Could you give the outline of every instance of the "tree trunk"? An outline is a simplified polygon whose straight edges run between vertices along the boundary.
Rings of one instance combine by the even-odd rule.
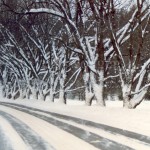
[[[146,89],[141,92],[141,93],[134,95],[132,99],[130,100],[127,108],[131,109],[135,109],[144,99],[145,95],[147,92],[148,88],[146,88]]]
[[[19,90],[20,96],[19,95],[20,99],[24,99],[25,95],[23,89],[21,89]]]
[[[61,89],[59,93],[59,103],[62,104],[66,104],[66,98],[65,94],[66,94],[64,90],[65,89]]]
[[[123,98],[123,107],[126,108],[132,109],[131,101],[131,97],[127,91],[126,93],[122,94],[124,95]]]
[[[122,83],[122,88],[123,102],[123,107],[126,108],[132,108],[130,101],[131,101],[131,91],[130,93],[131,89],[131,85],[127,83]]]
[[[32,99],[37,100],[38,98],[38,94],[36,90],[37,89],[32,88],[31,91],[32,95]]]
[[[144,95],[145,97],[146,92],[143,92],[143,93],[135,95],[135,97],[134,95],[132,99],[129,93],[125,93],[125,96],[123,98],[123,107],[126,108],[130,109],[134,109],[143,101]]]
[[[83,77],[85,88],[85,105],[90,106],[91,106],[93,97],[94,97],[94,93],[92,91],[92,87],[89,74],[88,70],[86,68],[86,73],[85,71]]]
[[[39,92],[38,96],[38,100],[44,101],[44,96],[42,92]]]
[[[85,90],[85,102],[86,106],[91,106],[93,97],[94,97],[94,93],[90,92],[87,87]]]
[[[104,88],[103,84],[97,85],[99,84],[94,84],[93,87],[95,95],[97,101],[97,105],[100,106],[104,107],[105,106],[106,106],[104,98]]]
[[[6,93],[5,85],[2,89],[2,95],[5,99],[7,94]]]
[[[27,99],[30,99],[30,89],[28,88],[27,87],[26,92],[25,94]]]
[[[105,106],[106,106],[104,98],[104,74],[102,70],[99,75],[99,83],[100,84],[96,83],[96,80],[94,76],[94,75],[93,71],[90,75],[92,82],[92,84],[95,96],[97,101],[97,105],[100,106],[104,107]]]
[[[50,92],[46,99],[48,99],[46,100],[52,103],[54,102],[54,93],[51,87]]]
[[[50,102],[54,102],[54,93],[50,93],[50,94],[49,98]]]
[[[9,98],[9,86],[7,84],[5,87],[6,98]]]

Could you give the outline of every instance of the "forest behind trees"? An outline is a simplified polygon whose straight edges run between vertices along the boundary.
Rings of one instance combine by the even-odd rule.
[[[3,96],[14,100],[19,98],[24,99],[29,99],[33,98],[39,100],[54,102],[54,98],[59,98],[59,104],[66,104],[66,98],[76,98],[85,100],[86,105],[90,106],[95,98],[98,106],[107,106],[106,98],[110,95],[117,94],[119,99],[123,101],[123,106],[132,109],[137,107],[145,98],[150,99],[150,23],[150,4],[149,0],[137,0],[129,2],[128,5],[124,5],[124,2],[120,0],[10,0],[0,0],[0,79],[3,90]]]

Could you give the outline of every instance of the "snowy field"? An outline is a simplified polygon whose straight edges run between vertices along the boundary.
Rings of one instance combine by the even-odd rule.
[[[32,107],[37,108],[48,111],[72,116],[80,118],[89,120],[100,123],[119,128],[131,131],[149,136],[150,134],[150,101],[143,101],[137,108],[132,110],[123,108],[122,106],[122,102],[120,101],[106,101],[107,108],[102,108],[98,106],[95,105],[95,101],[91,107],[87,106],[85,106],[84,101],[73,100],[69,100],[67,101],[67,105],[58,105],[57,100],[53,104],[49,102],[45,102],[37,100],[15,100],[1,99],[1,101],[9,102],[14,103],[21,104],[23,105]]]

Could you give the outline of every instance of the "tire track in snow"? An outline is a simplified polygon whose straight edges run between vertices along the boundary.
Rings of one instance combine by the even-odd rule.
[[[133,139],[137,140],[146,144],[146,145],[150,145],[150,135],[149,137],[141,134],[125,130],[117,128],[102,124],[86,120],[74,117],[69,116],[56,113],[46,111],[35,108],[30,107],[18,104],[14,104],[10,103],[0,102],[0,104],[9,104],[15,106],[22,107],[20,108],[25,108],[31,110],[40,112],[48,114],[57,118],[62,119],[69,121],[71,121],[75,123],[91,127],[101,129],[112,134],[116,134],[120,135]]]
[[[1,116],[7,120],[13,128],[14,129],[15,129],[18,134],[22,139],[26,145],[27,147],[27,149],[25,150],[54,150],[54,148],[47,143],[31,129],[25,124],[24,123],[13,116],[5,112],[1,111],[0,112],[0,116]],[[2,149],[3,150],[4,150],[6,149]],[[0,150],[1,150],[1,149],[0,147]]]
[[[14,141],[10,138],[8,134],[14,131],[11,130],[13,130],[9,125],[5,119],[3,119],[0,115],[0,122],[3,122],[3,124],[0,124],[0,150],[13,150],[15,146],[13,146]],[[8,130],[9,127],[9,132]],[[15,149],[17,150],[17,148]]]
[[[26,107],[21,108],[17,107],[14,105],[8,105],[5,103],[0,103],[1,104],[7,107],[8,107],[24,112],[34,116],[48,122],[49,123],[56,126],[61,129],[85,141],[97,148],[101,149],[102,150],[109,150],[107,149],[114,150],[133,150],[133,149],[129,147],[113,141],[103,137],[96,134],[82,129],[68,124],[58,120],[51,117],[49,117],[33,112],[29,110],[24,109],[22,109]]]

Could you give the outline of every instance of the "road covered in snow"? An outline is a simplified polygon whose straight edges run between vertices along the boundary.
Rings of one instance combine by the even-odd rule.
[[[100,121],[95,119],[98,117],[91,119],[93,114],[90,114],[91,109],[88,111],[86,106],[58,106],[54,105],[48,108],[44,102],[37,103],[29,102],[23,103],[19,102],[7,101],[1,101],[0,104],[0,150],[34,150],[32,149],[41,150],[76,150],[80,149],[85,150],[94,150],[98,149],[105,150],[133,150],[131,149],[142,150],[140,149],[149,150],[150,148],[150,137],[148,136],[149,132],[145,134],[148,130],[136,132],[132,128],[132,127],[129,123],[129,127],[131,127],[130,131],[126,128],[115,127],[113,123],[109,124],[107,121],[108,114],[104,111],[106,119]],[[111,117],[111,112],[110,111],[110,121],[113,121],[114,113]],[[123,112],[120,112],[120,114],[124,117]],[[101,109],[96,106],[96,110]],[[137,118],[135,118],[135,123],[137,123]],[[88,117],[84,117],[85,113]],[[103,119],[100,114],[100,119]],[[76,110],[80,108],[78,111],[78,114]],[[116,119],[120,121],[120,118]],[[81,116],[81,111],[83,112]],[[96,112],[99,113],[99,111]],[[130,113],[133,114],[133,112]]]

